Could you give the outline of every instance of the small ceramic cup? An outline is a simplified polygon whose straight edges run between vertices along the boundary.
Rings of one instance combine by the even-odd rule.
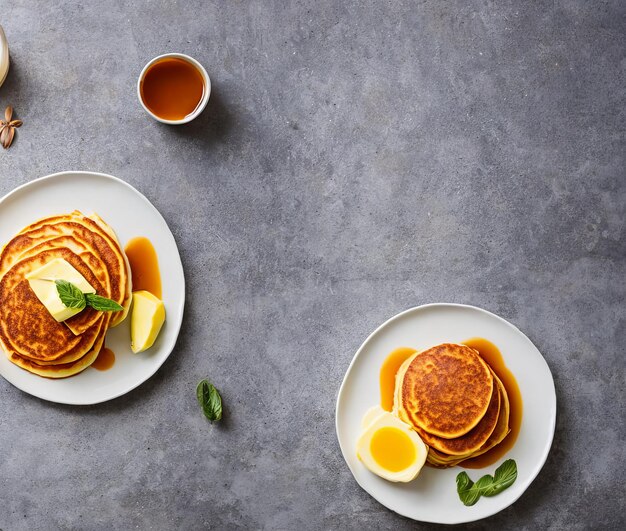
[[[137,93],[140,104],[149,115],[156,120],[162,123],[173,125],[181,125],[189,122],[196,118],[204,109],[209,101],[211,90],[211,83],[209,75],[203,66],[196,60],[188,55],[177,53],[168,53],[156,57],[147,63],[140,74],[137,85]],[[146,105],[143,100],[141,92],[141,86],[148,69],[157,62],[169,58],[176,58],[184,60],[188,62],[196,68],[203,78],[204,86],[204,92],[200,102],[194,111],[183,118],[178,120],[172,120],[164,119],[154,114]]]

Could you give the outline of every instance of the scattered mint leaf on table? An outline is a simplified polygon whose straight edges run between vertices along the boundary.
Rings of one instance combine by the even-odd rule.
[[[219,421],[222,417],[222,402],[221,397],[218,391],[208,380],[204,379],[197,385],[196,393],[198,401],[205,415],[210,422]]]

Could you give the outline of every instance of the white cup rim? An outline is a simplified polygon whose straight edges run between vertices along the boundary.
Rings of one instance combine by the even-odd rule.
[[[196,118],[204,109],[209,101],[211,90],[211,80],[205,68],[194,58],[184,54],[178,53],[167,53],[158,56],[149,61],[142,70],[138,79],[137,86],[137,95],[141,105],[150,116],[159,122],[171,125],[181,125],[189,122]],[[152,112],[146,105],[141,95],[141,84],[148,69],[157,62],[167,58],[177,58],[185,60],[195,66],[202,75],[205,86],[204,93],[202,99],[194,111],[180,120],[169,120],[161,118]]]

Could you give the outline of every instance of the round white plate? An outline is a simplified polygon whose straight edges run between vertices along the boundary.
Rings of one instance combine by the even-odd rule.
[[[185,283],[182,265],[175,241],[164,219],[146,197],[124,181],[109,175],[89,172],[63,172],[37,179],[15,189],[0,200],[0,246],[6,242],[22,228],[42,217],[79,210],[87,215],[96,212],[115,230],[122,247],[134,236],[145,236],[151,241],[157,253],[163,287],[163,299],[166,311],[166,321],[153,347],[142,353],[133,354],[130,349],[130,316],[117,327],[109,329],[106,336],[106,346],[115,352],[116,359],[113,367],[105,371],[89,368],[75,376],[58,380],[39,377],[12,364],[5,355],[0,355],[0,374],[13,385],[30,394],[49,401],[70,404],[94,404],[118,397],[135,388],[152,376],[165,361],[174,348],[182,321],[185,295]]]
[[[371,334],[357,351],[344,378],[338,397],[336,412],[336,431],[344,458],[359,485],[384,506],[404,516],[423,522],[454,524],[473,521],[490,516],[507,507],[520,497],[537,475],[545,462],[553,439],[556,416],[556,397],[553,379],[544,358],[528,338],[514,326],[498,316],[476,307],[454,304],[430,304],[405,311],[390,319]],[[518,478],[512,486],[498,495],[488,498],[483,497],[473,506],[465,507],[459,499],[456,490],[456,476],[463,468],[437,469],[425,466],[418,477],[410,483],[391,483],[369,472],[357,458],[355,448],[361,431],[360,422],[367,409],[380,402],[379,385],[379,370],[386,356],[397,347],[404,346],[420,349],[446,342],[459,342],[473,337],[482,337],[492,342],[500,349],[506,365],[515,376],[521,392],[523,404],[522,424],[516,444],[500,461],[482,470],[466,470],[474,482],[485,473],[492,473],[503,460],[514,458],[518,468]]]

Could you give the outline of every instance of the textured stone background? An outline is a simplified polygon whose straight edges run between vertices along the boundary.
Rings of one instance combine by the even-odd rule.
[[[623,2],[558,1],[525,5],[521,2],[203,1],[64,1],[0,0],[0,20],[10,41],[13,64],[7,83],[0,89],[0,107],[11,103],[24,124],[12,149],[0,152],[0,194],[41,175],[72,168],[106,172],[123,178],[144,193],[163,214],[177,239],[188,281],[186,317],[176,350],[155,377],[125,397],[94,407],[64,407],[30,397],[0,379],[0,528],[4,530],[71,529],[428,529],[384,509],[357,486],[341,456],[334,432],[335,398],[344,373],[357,347],[377,325],[401,310],[427,302],[448,301],[478,305],[509,319],[529,336],[544,355],[555,377],[559,410],[554,445],[544,470],[517,504],[468,529],[624,529],[626,509],[624,490],[626,295],[625,174],[626,7]],[[155,55],[178,50],[200,59],[213,77],[214,91],[204,115],[190,126],[173,129],[150,120],[136,101],[135,83],[142,66]],[[223,425],[210,427],[199,411],[194,394],[196,381],[208,375],[223,392],[227,415]]]

